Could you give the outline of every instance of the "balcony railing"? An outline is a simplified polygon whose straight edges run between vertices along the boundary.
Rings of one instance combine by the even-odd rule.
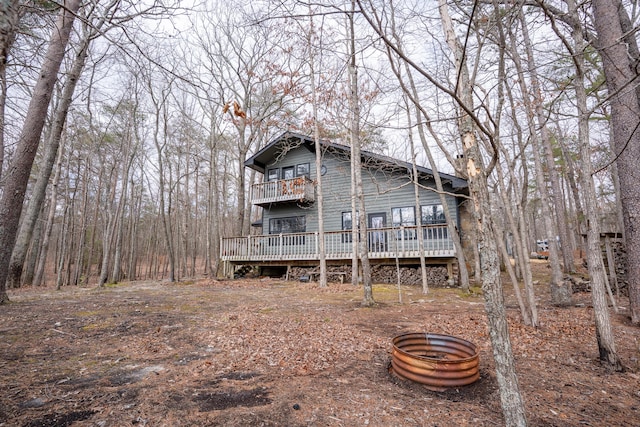
[[[275,181],[270,181],[261,183],[253,184],[251,188],[251,199],[253,204],[258,205],[263,205],[281,202],[290,202],[294,201],[307,202],[311,202],[315,201],[315,189],[314,182],[305,176],[295,178]]]
[[[319,233],[300,233],[259,235],[244,237],[221,238],[221,258],[225,261],[246,261],[319,260]],[[370,258],[420,258],[418,227],[410,227],[371,229],[367,230],[367,242]],[[422,226],[421,229],[425,257],[455,257],[455,249],[446,225]],[[351,259],[353,246],[351,231],[333,231],[325,233],[325,246],[326,258],[330,260],[345,259]]]

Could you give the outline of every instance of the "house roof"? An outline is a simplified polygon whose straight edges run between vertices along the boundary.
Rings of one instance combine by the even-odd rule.
[[[245,166],[255,170],[264,174],[267,165],[271,164],[283,151],[302,146],[313,152],[315,150],[313,138],[302,134],[288,131],[275,138],[251,157],[244,162]],[[408,173],[413,169],[413,164],[398,159],[362,150],[363,164],[368,165],[374,164],[395,170],[403,169]],[[454,190],[462,190],[467,188],[468,184],[466,180],[455,176],[443,173],[439,173],[440,177],[444,184],[450,183]],[[349,154],[351,150],[349,146],[325,141],[320,141],[321,146],[335,153],[340,153]],[[432,169],[416,165],[418,172],[428,178],[434,177]]]

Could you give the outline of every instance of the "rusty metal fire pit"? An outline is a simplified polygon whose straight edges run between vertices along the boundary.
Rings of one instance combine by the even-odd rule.
[[[425,385],[428,389],[436,391],[444,391],[450,388],[468,385],[479,379],[479,355],[476,346],[471,342],[455,337],[446,335],[426,333],[405,333],[394,338],[391,365],[392,371],[399,376]]]

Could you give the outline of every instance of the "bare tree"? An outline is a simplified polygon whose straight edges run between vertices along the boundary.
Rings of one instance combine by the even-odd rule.
[[[375,302],[372,291],[371,270],[368,252],[368,246],[367,219],[363,189],[360,132],[360,102],[358,94],[358,71],[356,59],[354,19],[355,9],[355,0],[351,1],[351,11],[348,15],[349,21],[349,60],[348,64],[349,80],[350,131],[351,151],[351,170],[352,188],[356,191],[352,194],[357,210],[352,210],[352,220],[354,216],[358,222],[358,232],[356,240],[359,246],[358,254],[362,270],[363,292],[362,306],[373,306]]]
[[[530,122],[535,124],[535,128],[531,129],[533,142],[539,144],[541,150],[536,152],[544,153],[543,159],[546,164],[550,185],[549,189],[542,199],[550,198],[549,202],[555,206],[555,222],[547,232],[557,232],[557,234],[547,234],[550,251],[550,259],[552,251],[558,252],[558,261],[551,260],[552,270],[559,269],[559,256],[562,255],[564,271],[572,274],[575,270],[573,255],[573,248],[570,243],[567,231],[566,209],[563,195],[560,186],[560,180],[555,163],[551,138],[546,119],[547,115],[543,107],[542,91],[535,58],[525,19],[524,12],[520,9],[519,18],[522,29],[522,39],[527,61],[527,68],[531,89],[523,88],[523,94],[527,94],[527,108],[531,110]],[[562,282],[562,275],[556,272],[552,273],[552,295],[556,304],[561,305],[571,304],[571,291],[570,284]],[[553,248],[558,242],[561,248]],[[547,190],[545,185],[545,189],[539,189],[540,192]],[[550,214],[546,216],[552,218]]]
[[[410,98],[415,108],[416,120],[419,139],[427,158],[432,171],[437,190],[443,210],[449,233],[455,247],[458,264],[460,286],[465,292],[469,292],[469,273],[466,265],[466,261],[459,233],[449,209],[444,187],[435,159],[427,141],[425,133],[425,128],[427,128],[430,134],[440,148],[444,148],[444,144],[431,124],[429,116],[425,114],[425,109],[421,107],[420,99],[416,85],[410,67],[405,63],[405,69],[407,84],[403,82],[403,76],[400,71],[393,65],[393,60],[389,49],[387,52],[396,76],[399,80],[400,84],[404,91],[410,93]],[[394,37],[398,46],[401,47],[401,37],[395,33]],[[425,279],[423,276],[423,289]]]
[[[483,293],[489,325],[489,330],[494,356],[502,406],[506,424],[511,426],[526,425],[526,419],[523,400],[519,390],[506,318],[502,289],[498,251],[495,241],[492,210],[487,181],[489,174],[497,160],[498,150],[494,142],[489,149],[490,162],[486,167],[476,133],[481,131],[491,144],[494,134],[479,119],[475,111],[473,99],[473,84],[466,63],[467,51],[456,35],[444,1],[439,1],[439,9],[446,40],[454,60],[456,85],[452,90],[441,83],[432,75],[410,58],[389,38],[375,7],[363,8],[363,1],[358,1],[363,15],[385,43],[403,60],[440,91],[452,99],[457,106],[459,118],[457,122],[463,148],[470,195],[475,212],[474,227],[479,247]],[[495,13],[497,17],[499,13],[496,7]]]
[[[223,149],[223,145],[224,139],[219,130],[220,122],[219,115],[215,110],[210,112],[210,127],[207,139],[207,146],[209,158],[208,161],[209,173],[207,177],[208,202],[206,206],[206,240],[205,269],[210,277],[214,277],[218,276],[219,266],[220,237],[223,226],[221,219],[220,197],[222,189],[221,180],[217,174],[222,172],[220,169],[220,165],[225,163],[219,161],[220,154]]]
[[[44,159],[38,173],[37,181],[24,216],[12,255],[9,267],[8,286],[16,288],[20,286],[23,267],[35,224],[45,196],[46,190],[57,154],[63,130],[72,101],[76,86],[84,67],[90,43],[105,22],[104,17],[93,29],[89,29],[89,24],[86,19],[83,24],[85,35],[79,46],[70,71],[67,76],[63,91],[55,112],[55,117],[52,128],[49,132]],[[119,0],[111,2],[116,4]]]
[[[232,175],[236,181],[234,191],[237,202],[234,235],[248,235],[250,226],[250,202],[247,197],[247,180],[252,181],[244,165],[247,155],[257,149],[271,136],[274,120],[279,117],[286,121],[286,105],[298,92],[299,83],[302,78],[299,72],[300,64],[288,54],[289,48],[296,42],[287,38],[281,28],[268,25],[243,25],[247,15],[241,7],[218,4],[215,9],[207,11],[204,21],[208,31],[197,34],[199,47],[204,57],[200,65],[207,73],[208,82],[203,82],[203,86],[208,88],[208,97],[218,103],[227,123],[235,132],[236,172]]]
[[[158,174],[159,209],[163,228],[169,263],[169,281],[173,283],[176,279],[175,271],[176,269],[176,263],[174,245],[171,221],[171,198],[169,194],[169,203],[167,203],[166,189],[167,191],[165,172],[165,152],[167,145],[167,119],[167,99],[170,94],[170,88],[162,88],[159,94],[154,92],[152,85],[155,84],[150,77],[147,81],[154,109],[154,119],[153,142],[156,149]]]
[[[312,104],[313,135],[314,139],[315,151],[316,185],[316,206],[318,218],[318,250],[320,273],[320,287],[327,287],[327,267],[325,245],[324,220],[324,205],[323,178],[320,172],[322,167],[322,150],[320,138],[320,126],[318,122],[318,95],[316,85],[315,49],[313,47],[314,37],[320,41],[322,36],[316,37],[312,13],[310,7],[309,12],[309,28],[307,41],[309,48],[309,63],[310,85]]]
[[[545,213],[542,219],[549,250],[549,258],[551,266],[551,279],[549,284],[554,304],[561,306],[567,306],[571,304],[571,288],[569,284],[564,282],[561,268],[559,247],[556,239],[558,235],[558,226],[552,215],[554,203],[546,182],[544,172],[544,163],[549,148],[541,141],[541,137],[538,132],[538,127],[547,136],[545,123],[536,123],[536,114],[539,120],[542,115],[539,99],[533,102],[524,102],[527,113],[527,123],[534,152],[532,156],[534,161],[536,187],[542,203],[542,208]],[[518,54],[515,37],[511,36],[511,57],[518,72],[523,78],[518,79],[521,92],[524,97],[529,98],[529,89],[524,78],[527,74]],[[519,19],[522,31],[526,36],[524,40],[528,40],[528,32],[522,11],[519,11]],[[526,71],[532,73],[535,68],[534,64],[529,63]],[[540,90],[536,83],[534,90],[537,94]],[[533,73],[532,80],[537,81],[537,74]],[[533,56],[530,52],[528,60],[533,62]],[[558,206],[559,210],[563,208]],[[539,153],[543,153],[542,157]]]
[[[62,149],[58,151],[58,158],[56,162],[55,172],[52,183],[48,212],[46,219],[46,223],[40,250],[40,254],[34,276],[33,283],[34,286],[41,286],[44,282],[44,275],[52,229],[57,205],[57,190],[62,167],[63,155],[63,151]]]
[[[412,170],[412,177],[414,190],[415,208],[418,241],[418,248],[420,256],[420,262],[422,286],[422,290],[423,294],[428,294],[428,283],[426,262],[424,250],[424,243],[422,225],[420,197],[419,196],[419,177],[417,169],[416,158],[417,154],[416,152],[415,143],[411,129],[413,129],[411,115],[411,108],[406,96],[403,97],[403,98],[407,115],[408,129],[410,130],[408,134],[410,146]],[[418,119],[420,118],[419,110],[417,111]],[[447,209],[446,205],[442,205],[444,209]],[[421,125],[419,129],[423,129]]]
[[[569,51],[574,64],[576,73],[574,83],[578,117],[578,137],[581,160],[580,179],[587,217],[587,253],[589,273],[592,281],[592,297],[595,315],[596,334],[601,362],[613,370],[624,370],[617,354],[609,314],[605,293],[605,269],[603,264],[600,239],[601,224],[597,214],[598,210],[595,187],[593,182],[589,124],[589,112],[587,104],[587,94],[585,88],[585,51],[586,45],[581,27],[575,26],[572,30],[573,46],[568,42],[554,24],[554,29]],[[568,12],[578,19],[577,6],[574,0],[567,0]]]
[[[445,0],[439,0],[439,7],[445,33],[445,37],[455,59],[454,63],[458,71],[459,86],[455,89],[461,111],[461,116],[458,123],[464,151],[471,198],[476,212],[475,227],[480,255],[483,292],[497,374],[504,417],[507,426],[526,425],[526,419],[523,400],[518,385],[503,299],[498,250],[496,246],[491,205],[487,182],[489,172],[493,166],[485,166],[479,145],[476,139],[476,129],[479,127],[471,112],[474,108],[472,83],[465,62],[466,53],[464,47],[455,34],[448,12]],[[492,148],[493,162],[498,154],[495,144]],[[496,9],[496,15],[500,12]]]
[[[15,155],[7,171],[6,184],[0,202],[0,303],[7,302],[6,283],[11,255],[16,239],[26,189],[32,166],[46,118],[49,104],[60,66],[63,59],[76,14],[80,6],[80,0],[68,0],[59,13],[59,17],[51,37],[39,78],[34,89],[16,151]]]

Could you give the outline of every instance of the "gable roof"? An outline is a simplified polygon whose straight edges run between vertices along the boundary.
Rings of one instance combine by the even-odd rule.
[[[290,149],[302,146],[306,148],[311,152],[315,152],[315,142],[310,136],[288,131],[275,138],[251,157],[245,161],[244,165],[264,174],[267,165],[271,164],[283,149]],[[372,164],[376,164],[381,167],[398,171],[402,170],[409,174],[413,167],[411,163],[390,157],[362,150],[361,155],[363,159],[363,165],[368,166]],[[454,190],[464,190],[468,188],[468,184],[466,180],[455,176],[443,173],[439,173],[441,179],[444,184],[450,184]],[[335,153],[350,154],[351,150],[349,146],[325,141],[320,141],[321,146]],[[418,172],[428,178],[433,178],[433,173],[432,169],[416,165]]]

